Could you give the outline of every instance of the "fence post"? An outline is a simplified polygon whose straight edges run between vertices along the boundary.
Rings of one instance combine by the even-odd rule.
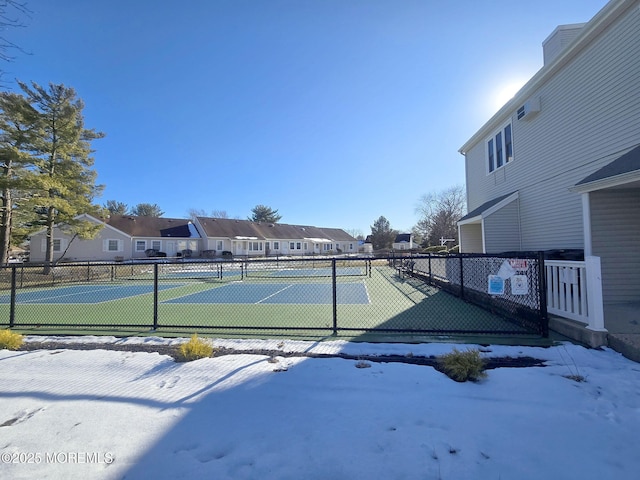
[[[432,253],[428,253],[428,268],[429,284],[433,286],[432,275],[431,254]]]
[[[542,336],[546,338],[549,336],[549,325],[547,307],[547,296],[546,279],[545,256],[543,251],[538,252],[538,283],[539,287],[538,291],[539,301],[541,332]]]
[[[333,308],[333,335],[336,336],[337,334],[337,283],[336,264],[336,260],[334,257],[332,260],[332,286]]]
[[[154,292],[153,301],[154,305],[153,306],[153,330],[157,330],[158,326],[158,267],[158,263],[154,263],[153,294]]]
[[[9,328],[13,328],[15,324],[15,314],[16,292],[16,276],[17,272],[16,270],[16,266],[12,266],[11,281],[10,307],[9,322]]]
[[[607,331],[604,324],[603,297],[601,274],[601,266],[600,257],[592,256],[585,256],[586,274],[587,278],[588,324],[587,328],[591,330],[605,332]]]
[[[464,275],[463,270],[464,272],[463,258],[460,254],[459,256],[460,262],[460,299],[464,299],[465,296],[464,291]]]

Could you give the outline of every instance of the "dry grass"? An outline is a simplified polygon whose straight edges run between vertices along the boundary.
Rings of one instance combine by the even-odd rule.
[[[179,359],[183,361],[191,361],[199,359],[211,357],[214,351],[214,348],[210,341],[205,339],[200,338],[194,333],[190,339],[190,340],[180,345],[178,349]]]
[[[452,352],[441,356],[438,360],[439,369],[448,376],[454,380],[459,382],[474,381],[478,381],[486,376],[485,367],[485,361],[480,355],[479,349],[471,349],[464,351],[460,351],[454,348]]]
[[[17,350],[22,345],[23,341],[23,335],[13,332],[9,330],[0,330],[0,349]]]

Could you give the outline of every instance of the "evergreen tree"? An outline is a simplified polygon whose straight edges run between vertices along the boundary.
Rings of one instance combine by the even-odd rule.
[[[66,233],[83,238],[89,238],[97,233],[100,227],[92,223],[75,219],[79,214],[86,213],[96,214],[99,208],[91,203],[102,187],[95,184],[96,172],[91,169],[94,161],[91,155],[91,142],[96,139],[103,138],[105,134],[84,127],[84,119],[82,113],[84,106],[82,100],[78,98],[74,89],[68,88],[61,84],[49,84],[47,89],[34,82],[29,86],[22,82],[18,82],[28,101],[37,112],[37,129],[29,147],[33,153],[33,169],[25,176],[31,195],[26,202],[25,207],[31,206],[38,216],[38,223],[46,228],[45,273],[48,273],[54,261],[54,226],[58,224]]]
[[[384,216],[380,216],[371,227],[371,237],[370,237],[374,250],[387,249],[392,248],[393,242],[398,233],[398,231],[392,229],[388,220]]]
[[[138,216],[161,217],[165,214],[164,213],[157,204],[143,203],[139,203],[129,211],[130,215]]]
[[[128,211],[129,207],[125,203],[114,200],[108,200],[102,207],[107,210],[111,215],[126,215]]]
[[[14,93],[2,92],[0,96],[0,265],[7,262],[10,249],[14,223],[14,212],[17,202],[26,195],[25,174],[32,158],[25,150],[31,141],[37,118],[36,113],[23,96]]]
[[[283,217],[280,215],[278,215],[278,210],[274,210],[268,206],[262,205],[258,205],[252,209],[252,215],[248,219],[248,220],[256,222],[276,223]]]

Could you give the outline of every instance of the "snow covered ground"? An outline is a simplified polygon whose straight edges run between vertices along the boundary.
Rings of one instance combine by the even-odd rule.
[[[610,350],[591,350],[569,344],[547,348],[493,346],[484,350],[484,356],[529,356],[546,360],[546,367],[492,369],[481,383],[457,383],[430,367],[396,363],[367,362],[368,369],[356,360],[270,357],[245,353],[179,364],[163,354],[71,349],[0,352],[0,479],[60,478],[127,479],[159,478],[261,479],[582,479],[638,479],[640,474],[640,366]],[[323,353],[433,355],[450,352],[453,344],[378,344],[216,340],[215,345],[244,350],[261,348]],[[66,341],[171,343],[177,340],[84,337]],[[566,376],[584,376],[582,383]],[[44,340],[39,337],[27,337],[27,341]]]

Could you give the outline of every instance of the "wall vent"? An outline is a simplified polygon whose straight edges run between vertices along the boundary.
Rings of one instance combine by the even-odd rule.
[[[536,115],[540,110],[540,101],[539,97],[528,100],[517,110],[517,120],[528,120]]]

